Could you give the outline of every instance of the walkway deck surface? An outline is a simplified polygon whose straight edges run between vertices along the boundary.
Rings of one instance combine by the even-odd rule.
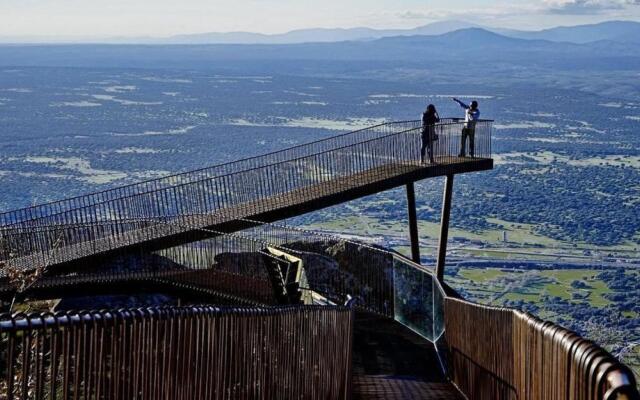
[[[353,399],[387,399],[394,400],[419,399],[436,400],[465,399],[446,378],[440,368],[434,345],[394,320],[365,313],[357,313],[355,323],[353,369]]]

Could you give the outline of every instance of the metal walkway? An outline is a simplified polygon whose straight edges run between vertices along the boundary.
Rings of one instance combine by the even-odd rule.
[[[249,218],[267,222],[283,219],[344,202],[429,177],[492,169],[490,140],[491,121],[477,122],[474,157],[459,157],[462,123],[448,120],[435,128],[439,138],[434,144],[435,164],[424,164],[420,162],[421,130],[419,121],[389,123],[254,158],[52,203],[0,214],[0,231],[3,247],[0,261],[21,270],[60,265],[139,245],[161,248],[193,240],[192,230],[211,228],[227,232],[238,229],[238,219]]]

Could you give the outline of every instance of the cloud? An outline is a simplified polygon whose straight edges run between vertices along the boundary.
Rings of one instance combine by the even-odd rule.
[[[411,11],[406,11],[401,13],[397,13],[396,16],[401,19],[415,20],[416,19],[426,19],[433,18],[433,15],[431,14],[421,12]]]
[[[544,11],[551,14],[587,15],[594,14],[599,14],[613,10],[620,10],[630,6],[636,6],[640,5],[640,0],[543,0],[544,7],[546,7]]]
[[[528,13],[535,10],[533,6],[513,5],[510,4],[506,5],[496,5],[492,7],[465,7],[463,11],[459,8],[444,8],[424,7],[412,10],[396,11],[390,11],[382,13],[377,13],[372,16],[374,17],[386,20],[392,19],[401,21],[405,20],[421,20],[427,22],[436,22],[453,19],[463,21],[471,21],[487,18],[506,17],[512,15],[519,15],[523,13]]]
[[[561,24],[568,24],[562,21],[573,16],[583,16],[579,23],[588,23],[590,16],[617,16],[622,13],[625,17],[631,12],[631,8],[640,8],[640,0],[536,0],[526,2],[498,3],[488,7],[482,7],[472,4],[463,10],[451,7],[441,8],[427,7],[391,13],[390,17],[399,21],[417,21],[432,22],[450,19],[463,20],[479,23],[505,22],[509,23],[509,19],[526,17],[528,21],[538,21],[542,18],[553,15],[557,18],[553,19]]]

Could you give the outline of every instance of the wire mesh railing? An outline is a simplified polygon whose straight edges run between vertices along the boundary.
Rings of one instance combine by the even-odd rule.
[[[36,212],[20,210],[7,219],[10,223],[0,228],[0,236],[21,234],[27,243],[19,247],[26,250],[14,254],[13,263],[22,268],[33,267],[33,254],[50,252],[56,247],[56,256],[45,255],[49,263],[60,263],[125,246],[166,237],[182,232],[297,206],[305,202],[326,198],[417,171],[425,166],[420,163],[421,127],[396,132],[392,123],[339,137],[348,144],[331,142],[331,149],[315,152],[315,148],[306,150],[309,154],[226,174],[203,178],[198,173],[191,178],[183,178],[180,184],[164,185],[154,190],[93,202],[94,197],[75,198],[73,208],[43,208]],[[435,162],[434,169],[490,158],[491,121],[479,121],[475,129],[475,158],[459,157],[463,122],[442,123],[435,127],[439,139],[434,145]],[[400,127],[413,126],[416,122],[401,123]],[[64,235],[64,246],[58,239]],[[362,135],[367,140],[357,141]]]

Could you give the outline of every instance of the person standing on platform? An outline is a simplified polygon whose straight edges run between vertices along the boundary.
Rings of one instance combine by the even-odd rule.
[[[456,98],[451,98],[463,108],[465,109],[465,123],[463,128],[462,128],[461,145],[460,151],[458,155],[460,157],[466,157],[466,146],[467,136],[469,139],[469,153],[471,157],[474,157],[475,133],[476,122],[480,119],[480,111],[478,107],[478,102],[474,100],[468,105]]]
[[[421,162],[425,163],[425,150],[427,150],[430,163],[434,163],[433,145],[437,137],[435,131],[435,124],[439,122],[440,120],[439,116],[435,107],[433,104],[429,104],[422,117],[422,137],[421,158]]]

